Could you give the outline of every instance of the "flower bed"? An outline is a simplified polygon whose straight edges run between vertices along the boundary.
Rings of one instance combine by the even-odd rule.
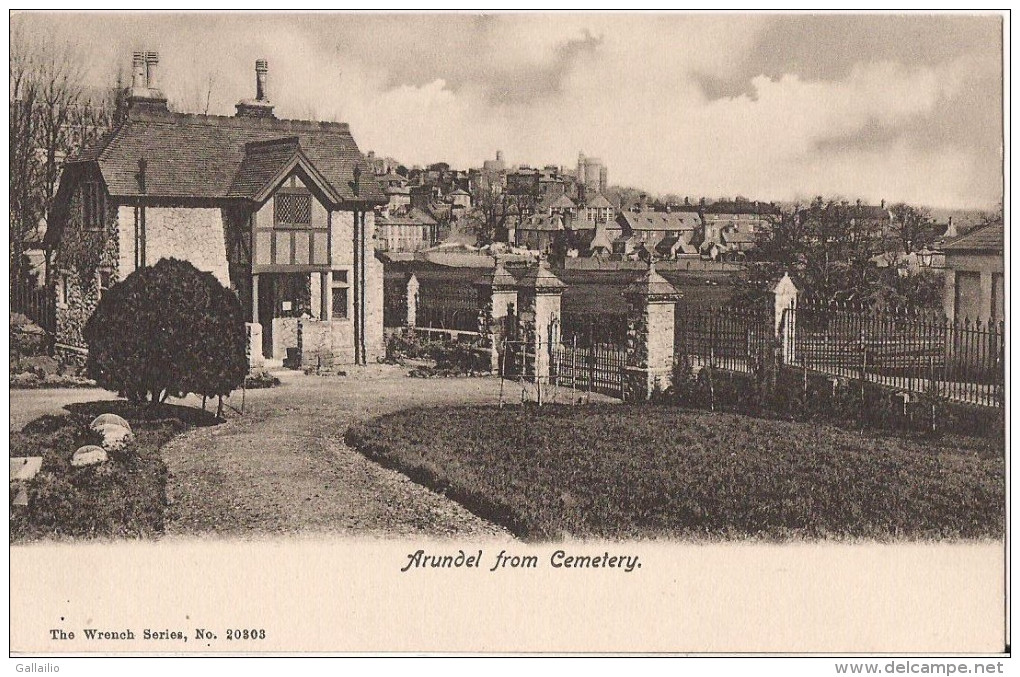
[[[215,418],[199,410],[178,406],[134,407],[121,400],[70,405],[71,414],[58,416],[43,416],[10,435],[10,457],[42,456],[42,466],[38,474],[27,482],[29,502],[27,507],[10,507],[10,542],[43,538],[146,537],[157,536],[163,532],[166,503],[166,468],[160,456],[160,448],[173,437],[194,426],[215,423]],[[101,443],[101,437],[87,427],[96,415],[109,412],[120,415],[130,422],[136,440],[118,454],[111,453],[108,462],[75,468],[70,462],[75,450],[84,445]],[[11,501],[16,494],[11,484]]]

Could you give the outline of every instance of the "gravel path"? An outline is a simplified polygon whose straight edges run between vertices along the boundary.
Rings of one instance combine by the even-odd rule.
[[[244,417],[235,415],[222,425],[194,430],[174,440],[162,450],[169,469],[168,495],[170,502],[167,531],[170,535],[203,535],[256,536],[274,533],[335,533],[369,536],[422,535],[432,537],[512,538],[506,530],[476,516],[448,498],[416,484],[398,472],[385,469],[343,444],[342,438],[347,426],[356,420],[414,406],[498,401],[499,382],[493,378],[412,380],[399,373],[379,367],[350,377],[322,377],[288,373],[282,387],[248,392]]]
[[[114,394],[98,388],[57,388],[17,389],[13,388],[9,390],[10,404],[10,431],[19,431],[28,423],[44,415],[62,415],[67,413],[66,404],[114,399]]]

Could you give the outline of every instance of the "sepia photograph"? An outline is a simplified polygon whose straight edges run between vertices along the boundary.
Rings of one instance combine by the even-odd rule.
[[[9,12],[10,669],[58,673],[62,656],[649,655],[800,657],[788,674],[1001,672],[1009,655],[1007,285],[1009,12],[141,12]]]

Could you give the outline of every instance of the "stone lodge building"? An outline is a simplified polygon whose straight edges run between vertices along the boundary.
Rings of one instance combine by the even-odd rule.
[[[125,120],[96,145],[65,165],[46,242],[55,255],[57,306],[56,348],[63,353],[84,353],[82,330],[104,290],[136,269],[168,256],[187,260],[234,291],[249,314],[249,341],[252,363],[293,361],[305,365],[364,364],[383,354],[383,269],[374,256],[374,208],[387,203],[345,123],[276,119],[266,91],[267,63],[256,61],[256,97],[238,102],[234,117],[172,113],[156,81],[158,55],[153,52],[135,52]]]
[[[944,245],[945,262],[944,313],[952,320],[989,323],[1005,321],[1005,287],[1004,224],[1000,222],[980,227]]]

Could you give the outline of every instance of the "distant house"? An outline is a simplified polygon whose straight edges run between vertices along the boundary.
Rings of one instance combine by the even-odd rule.
[[[406,179],[395,174],[377,177],[377,179],[383,179],[381,183],[388,202],[386,207],[390,210],[399,210],[410,205],[411,201],[411,190],[407,183]],[[396,181],[390,180],[394,177],[404,180],[400,181]]]
[[[714,258],[737,259],[743,258],[755,245],[759,233],[770,225],[781,213],[777,205],[754,201],[736,200],[738,201],[718,201],[703,208],[704,227],[700,244],[703,254],[711,254],[712,244],[719,251]]]
[[[590,221],[597,222],[601,221],[608,222],[614,220],[616,210],[613,205],[603,194],[599,193],[589,200],[586,201],[579,209],[579,215]]]
[[[577,207],[576,203],[563,193],[548,196],[538,205],[539,212],[551,215],[558,214],[566,218],[573,218],[577,212]]]
[[[537,214],[524,218],[515,230],[515,244],[520,247],[549,254],[552,250],[557,238],[563,236],[565,229],[563,218],[557,214],[548,215],[544,214]]]
[[[448,194],[448,198],[450,203],[455,209],[459,208],[470,209],[472,205],[472,199],[470,193],[464,189],[458,188]]]
[[[634,259],[643,252],[649,251],[641,237],[635,234],[622,234],[612,241],[612,247],[614,258]]]
[[[256,98],[238,102],[235,117],[171,113],[164,95],[154,86],[158,54],[135,52],[126,118],[106,137],[66,165],[61,178],[45,243],[55,254],[57,307],[56,338],[58,352],[80,353],[87,349],[81,332],[105,290],[134,271],[168,257],[187,260],[235,292],[249,321],[252,362],[295,356],[304,361],[346,364],[371,362],[383,353],[382,265],[373,257],[374,212],[387,201],[345,123],[276,119],[266,93],[267,63],[256,61]]]
[[[751,250],[756,246],[757,236],[754,232],[742,231],[733,228],[729,228],[722,231],[720,235],[720,248],[723,254],[723,258],[730,260],[739,260],[744,258],[747,252]]]
[[[437,221],[424,211],[415,208],[401,212],[387,214],[376,217],[376,247],[377,251],[394,252],[415,252],[424,250],[435,245],[437,241]]]
[[[945,244],[943,248],[945,264],[944,313],[952,319],[988,322],[1004,321],[1005,280],[1004,265],[1004,227],[1002,222],[978,228]]]
[[[695,211],[678,211],[664,212],[648,210],[644,211],[621,211],[616,220],[624,236],[633,236],[645,243],[650,251],[654,250],[660,256],[674,258],[680,255],[697,255],[695,243],[702,224],[700,215]]]
[[[802,222],[825,219],[829,209],[835,210],[840,219],[848,219],[851,224],[857,227],[860,232],[868,235],[876,244],[879,250],[884,250],[888,246],[883,242],[891,236],[891,227],[893,220],[893,213],[887,208],[884,199],[878,206],[864,204],[860,199],[853,204],[847,201],[825,204],[820,207],[816,205],[802,209],[797,212],[797,218]]]

